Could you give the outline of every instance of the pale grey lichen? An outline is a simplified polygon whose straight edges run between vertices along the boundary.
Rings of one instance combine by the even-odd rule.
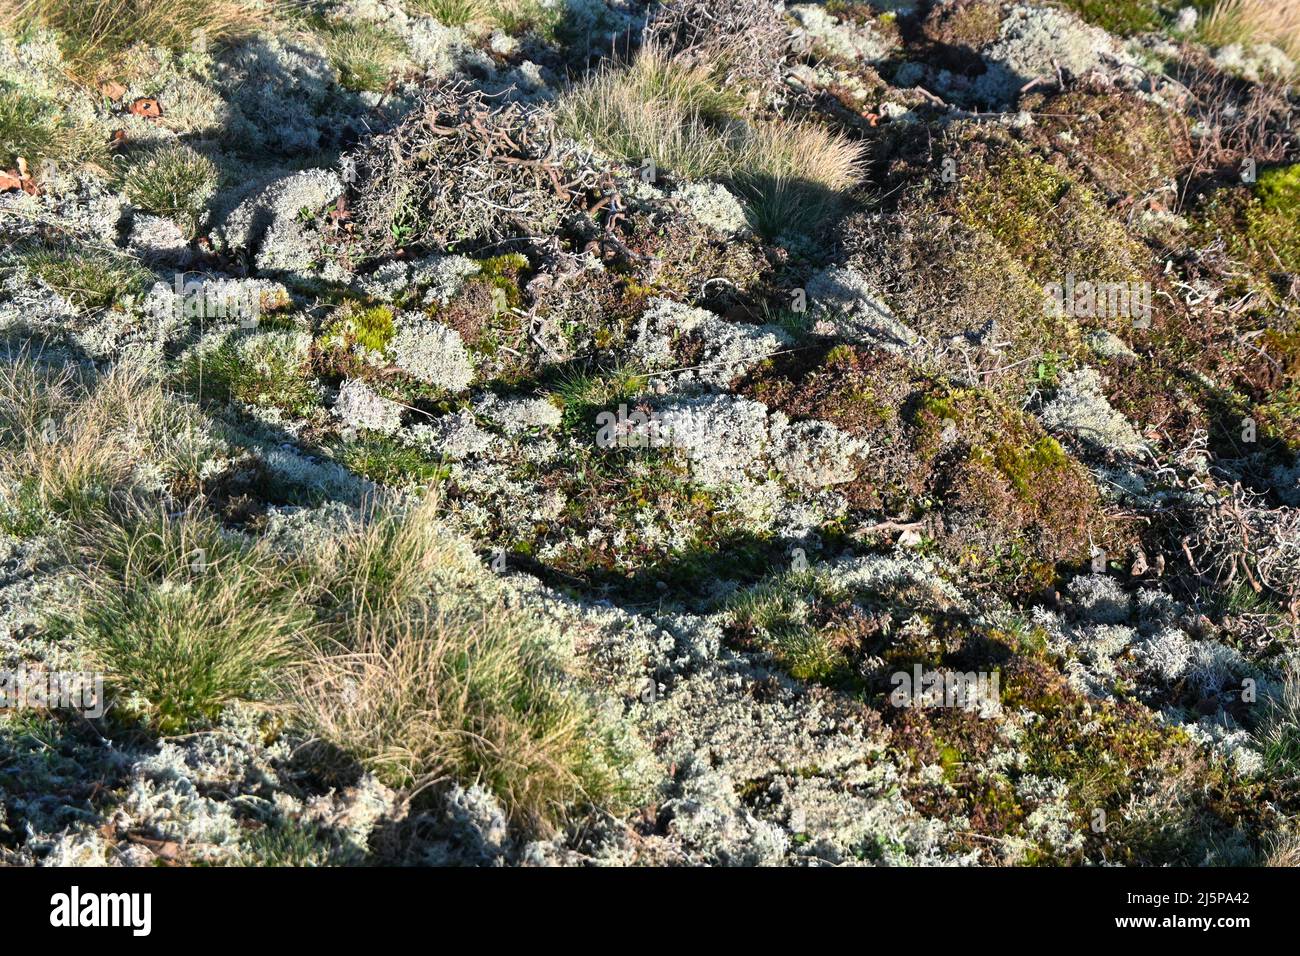
[[[857,470],[853,459],[864,452],[863,444],[830,423],[813,420],[772,428],[772,457],[777,468],[787,479],[799,486],[821,487],[849,482],[856,478]]]
[[[390,344],[389,350],[396,365],[417,380],[454,392],[464,391],[472,382],[474,377],[473,365],[459,333],[418,313],[404,313],[399,319],[399,330]]]
[[[818,320],[818,331],[836,335],[845,339],[894,351],[900,351],[917,346],[919,337],[894,315],[883,296],[867,278],[852,268],[841,266],[832,266],[812,276],[806,287],[807,304],[814,318]]]
[[[1081,619],[1096,624],[1118,624],[1127,621],[1133,613],[1133,602],[1114,577],[1104,574],[1095,573],[1076,575],[1067,586],[1068,604],[1075,615]]]
[[[767,409],[760,403],[730,395],[706,395],[669,402],[656,410],[656,421],[661,433],[671,434],[673,445],[684,450],[691,463],[692,472],[702,483],[725,482],[738,479],[765,453],[768,442]]]
[[[1169,627],[1145,637],[1136,647],[1136,652],[1146,673],[1159,680],[1173,682],[1184,676],[1192,664],[1194,654],[1192,643],[1181,629]]]
[[[1104,394],[1100,374],[1094,369],[1085,367],[1062,374],[1055,397],[1044,406],[1041,415],[1044,426],[1050,430],[1068,433],[1101,450],[1128,455],[1137,455],[1146,449],[1147,444],[1123,415],[1113,408]]]
[[[725,866],[759,866],[780,864],[789,848],[789,839],[783,830],[748,813],[737,796],[733,782],[723,774],[702,771],[687,777],[682,786],[682,794],[665,802],[661,812],[668,818],[668,831],[701,855],[706,862]]]
[[[723,389],[733,380],[789,343],[788,334],[773,326],[755,326],[729,322],[705,309],[692,307],[667,299],[655,298],[642,315],[633,338],[632,355],[649,370],[664,369],[680,385],[696,384]],[[698,360],[686,368],[674,368],[673,344],[686,334],[699,340],[703,347]]]
[[[705,182],[688,182],[677,187],[671,194],[671,198],[681,203],[691,215],[705,225],[727,236],[738,236],[749,232],[749,218],[744,206],[734,194],[721,184]]]
[[[476,398],[475,408],[478,413],[500,427],[509,435],[515,435],[536,428],[551,428],[559,425],[562,418],[561,410],[554,403],[542,398],[502,398],[490,392]]]
[[[402,406],[377,394],[363,382],[349,379],[342,384],[332,410],[334,415],[341,420],[345,427],[370,430],[388,434],[395,434],[401,427]]]
[[[481,272],[481,266],[473,260],[457,255],[435,255],[411,261],[396,260],[383,264],[370,275],[358,277],[355,284],[366,294],[385,302],[393,302],[399,299],[416,297],[422,304],[444,306],[455,296],[465,280]]]
[[[1088,336],[1087,341],[1089,346],[1098,357],[1120,363],[1128,363],[1136,361],[1138,356],[1122,338],[1107,330],[1096,330]]]
[[[183,266],[191,259],[189,244],[179,225],[171,219],[143,214],[138,214],[133,217],[131,232],[128,241],[128,249],[143,260],[155,264],[173,264]]]
[[[343,193],[343,183],[332,170],[310,169],[276,179],[238,205],[213,234],[214,243],[219,249],[249,254],[259,270],[270,272],[308,272],[322,256],[321,241],[309,221]]]
[[[1012,8],[1001,23],[998,37],[983,49],[982,54],[989,69],[974,82],[974,93],[980,101],[998,106],[1007,106],[1014,102],[1021,88],[1037,77],[1055,76],[1060,69],[1077,76],[1110,64],[1132,64],[1133,60],[1106,31],[1085,24],[1071,13],[1048,7],[1035,7],[1021,4]]]
[[[1286,79],[1295,75],[1296,65],[1286,52],[1271,44],[1249,44],[1233,43],[1217,49],[1212,59],[1219,68],[1254,83],[1261,83]]]
[[[489,432],[481,428],[467,409],[426,422],[418,423],[405,430],[400,437],[402,441],[429,454],[457,460],[480,453],[490,448],[497,439]]]
[[[841,19],[828,13],[825,7],[819,4],[804,3],[790,6],[787,11],[800,24],[802,37],[811,42],[814,48],[823,50],[831,55],[850,62],[863,62],[869,65],[882,62],[890,55],[893,44],[869,23],[859,23]],[[796,34],[796,44],[800,39],[800,34]]]
[[[312,155],[344,126],[334,71],[321,44],[301,32],[292,38],[264,34],[234,47],[216,60],[216,87],[232,110],[226,140],[245,150],[268,150],[289,155]]]

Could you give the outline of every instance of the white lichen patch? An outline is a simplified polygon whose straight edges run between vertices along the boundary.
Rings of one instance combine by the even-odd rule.
[[[818,421],[802,421],[793,424],[772,428],[772,458],[777,468],[787,480],[801,486],[818,488],[852,481],[858,472],[853,459],[864,452],[863,444],[829,423]]]
[[[1059,68],[1077,76],[1092,70],[1120,64],[1132,64],[1133,60],[1107,32],[1085,24],[1072,14],[1061,10],[1021,4],[1012,8],[1001,23],[999,36],[981,52],[989,68],[974,84],[974,92],[979,99],[990,104],[1008,105],[1014,101],[1020,89],[1036,78],[1054,76]]]
[[[691,215],[705,225],[727,236],[739,236],[749,232],[749,220],[745,208],[738,198],[729,190],[717,183],[691,182],[677,187],[671,194],[671,198],[681,203]]]
[[[1112,407],[1103,392],[1100,374],[1094,369],[1084,367],[1062,375],[1056,396],[1044,406],[1041,416],[1044,426],[1050,430],[1068,433],[1101,450],[1128,455],[1138,455],[1148,446],[1125,417]]]
[[[268,272],[309,272],[321,257],[320,243],[311,225],[311,218],[320,213],[343,192],[343,183],[333,171],[313,168],[275,180],[242,202],[229,214],[213,237],[219,248],[251,254],[258,269]]]
[[[776,353],[790,341],[782,330],[771,326],[755,326],[729,322],[705,309],[691,307],[668,299],[656,298],[639,319],[631,351],[634,358],[651,370],[663,370],[682,387],[694,384],[723,388],[758,363]],[[686,334],[700,340],[702,349],[699,359],[688,367],[677,367],[672,347]]]
[[[402,406],[377,394],[363,382],[350,379],[342,384],[332,410],[334,415],[348,428],[370,430],[388,434],[396,433],[401,428]]]
[[[451,460],[459,460],[483,452],[491,447],[496,439],[492,434],[479,426],[471,412],[464,410],[426,422],[416,423],[402,433],[402,441],[431,455],[441,456]]]
[[[534,429],[558,427],[562,418],[561,410],[549,400],[537,398],[503,398],[488,392],[475,400],[476,412],[498,426],[509,435],[514,435]]]
[[[464,391],[474,380],[473,365],[459,333],[435,321],[428,320],[419,313],[404,313],[399,319],[399,330],[390,344],[389,350],[396,365],[417,380],[453,392]]]
[[[370,275],[358,277],[355,284],[366,294],[383,302],[394,302],[401,298],[417,297],[422,304],[444,306],[457,294],[466,279],[479,273],[482,267],[466,257],[454,256],[432,256],[412,261],[396,260],[383,264]]]
[[[841,19],[827,12],[824,6],[817,4],[797,4],[789,7],[789,14],[799,23],[803,35],[813,48],[850,63],[859,62],[870,64],[879,63],[889,56],[893,45],[887,37],[867,23],[857,23]]]
[[[806,285],[807,304],[817,323],[815,327],[819,334],[834,335],[850,341],[896,351],[912,348],[920,342],[918,336],[894,315],[883,296],[864,275],[848,267],[832,266],[814,275]]]

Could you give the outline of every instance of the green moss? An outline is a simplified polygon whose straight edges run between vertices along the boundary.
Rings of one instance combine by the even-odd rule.
[[[915,446],[918,457],[936,471],[935,492],[952,515],[960,514],[967,530],[950,538],[946,545],[953,557],[979,576],[1007,577],[1025,587],[1042,586],[1054,578],[1053,564],[1082,558],[1088,545],[1112,532],[1100,506],[1098,491],[1090,475],[1032,417],[983,390],[940,388],[929,391],[917,400]],[[980,529],[980,534],[970,534],[972,523]]]
[[[1231,271],[1224,279],[1224,296],[1241,297],[1252,296],[1258,300],[1256,310],[1261,321],[1270,323],[1272,310],[1286,298],[1290,286],[1284,274],[1300,272],[1300,206],[1300,163],[1261,170],[1253,187],[1234,183],[1212,191],[1192,220],[1195,238],[1200,242],[1223,241],[1231,257],[1246,268]]]
[[[1040,283],[1061,282],[1070,272],[1093,281],[1133,281],[1141,276],[1147,255],[1127,234],[1122,224],[1111,219],[1103,201],[1073,176],[1017,146],[985,157],[990,166],[980,169],[963,190],[957,204],[958,215],[967,227],[989,234]]]
[[[399,444],[396,440],[383,435],[367,434],[354,441],[343,443],[335,451],[337,459],[352,472],[377,483],[391,487],[426,486],[447,477],[448,470],[441,462],[431,459],[416,449]]]
[[[1001,444],[996,447],[994,455],[998,469],[1007,477],[1022,498],[1027,499],[1044,483],[1055,480],[1061,471],[1071,468],[1071,460],[1057,440],[1050,436],[1043,436],[1027,447],[1008,444]]]
[[[1255,200],[1246,210],[1246,233],[1249,241],[1264,253],[1273,252],[1284,270],[1291,272],[1300,272],[1300,163],[1261,171],[1254,188]]]
[[[395,334],[394,313],[389,306],[377,305],[367,308],[352,306],[344,308],[342,316],[333,322],[322,336],[322,346],[327,347],[348,347],[355,343],[373,352],[382,354]]]
[[[1154,0],[1066,0],[1066,5],[1087,22],[1100,27],[1114,34],[1124,36],[1159,30],[1163,24],[1159,6]]]

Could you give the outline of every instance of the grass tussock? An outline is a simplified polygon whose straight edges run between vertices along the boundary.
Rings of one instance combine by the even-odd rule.
[[[564,688],[546,649],[537,641],[528,617],[510,615],[503,607],[417,607],[379,619],[359,623],[351,633],[303,667],[297,698],[310,727],[323,739],[349,753],[391,786],[416,790],[444,781],[477,782],[498,797],[517,823],[545,831],[575,803],[605,803],[617,792],[612,777],[602,770],[588,706]]]
[[[728,173],[734,153],[733,134],[726,125],[736,103],[716,89],[707,65],[688,66],[677,62],[659,47],[647,46],[625,70],[604,67],[562,99],[557,110],[560,125],[573,136],[591,140],[597,148],[613,156],[635,162],[651,159],[659,169],[693,179]]]
[[[141,209],[176,221],[190,239],[195,235],[209,200],[215,195],[219,180],[218,171],[211,160],[187,145],[178,143],[139,153],[126,159],[119,168],[119,186],[133,204]]]
[[[1282,49],[1294,59],[1300,56],[1300,0],[1219,0],[1203,20],[1200,29],[1201,36],[1206,42],[1216,46],[1233,44],[1270,43]]]
[[[490,18],[489,5],[481,0],[409,0],[407,7],[413,12],[430,16],[447,26],[464,27],[471,24],[487,22]]]
[[[129,47],[140,42],[176,51],[229,42],[248,37],[266,22],[264,10],[248,0],[21,0],[0,14],[0,28],[11,34],[40,26],[57,32],[68,68],[73,74],[87,79],[112,73]]]
[[[466,555],[455,548],[437,518],[439,503],[436,493],[430,493],[402,514],[372,500],[348,534],[321,541],[312,557],[314,584],[329,618],[349,630],[359,622],[378,620],[424,600],[439,579],[446,581],[465,573]]]
[[[63,246],[40,246],[21,253],[21,264],[63,297],[75,308],[83,310],[107,309],[143,291],[151,275],[131,258],[110,248]]]
[[[1294,778],[1300,774],[1300,666],[1293,664],[1286,669],[1280,694],[1269,702],[1266,715],[1255,731],[1256,744],[1261,753],[1267,773],[1278,778]]]
[[[44,175],[47,163],[97,166],[104,159],[106,151],[94,132],[69,121],[63,107],[58,103],[36,96],[0,79],[0,170],[16,170],[22,161],[31,175]]]
[[[415,791],[441,782],[480,783],[499,798],[516,823],[542,832],[551,829],[576,804],[610,805],[622,796],[612,743],[594,730],[597,721],[584,699],[569,689],[558,657],[543,639],[533,614],[503,605],[474,557],[448,538],[437,518],[437,501],[431,497],[403,513],[374,508],[346,534],[334,540],[312,558],[330,626],[328,636],[296,672],[294,699],[300,719],[322,740],[352,756],[390,785]]]
[[[353,92],[382,92],[388,85],[409,63],[405,55],[405,47],[400,37],[390,31],[366,22],[330,22],[320,30],[328,57],[339,75],[340,85]]]
[[[766,122],[755,126],[745,141],[740,159],[734,165],[732,180],[748,204],[752,226],[762,235],[807,234],[832,215],[846,193],[860,181],[865,171],[866,149],[843,135],[809,122]]]
[[[274,696],[275,676],[292,660],[311,625],[311,613],[287,565],[264,546],[224,532],[215,520],[192,508],[177,516],[160,509],[131,509],[123,517],[104,515],[79,527],[75,535],[76,548],[83,561],[79,572],[80,600],[72,612],[55,619],[55,630],[75,640],[115,689],[122,708],[164,735],[210,724],[233,701],[268,701]]]
[[[178,403],[143,371],[121,364],[96,377],[56,371],[22,354],[0,364],[0,514],[9,533],[48,533],[66,555],[77,586],[72,597],[47,615],[48,632],[80,649],[89,668],[105,674],[117,716],[163,736],[209,727],[235,702],[266,708],[397,786],[414,790],[444,782],[483,785],[500,799],[516,823],[543,832],[561,823],[578,805],[618,805],[625,795],[619,745],[599,724],[585,698],[571,687],[562,661],[533,612],[503,604],[497,585],[470,550],[441,525],[436,495],[411,505],[371,501],[343,531],[314,533],[292,553],[223,526],[199,497],[182,504],[136,478],[142,463],[153,477],[201,469],[206,455],[187,434],[198,411]]]
[[[817,609],[819,604],[835,603],[845,598],[821,576],[811,571],[790,571],[769,579],[733,598],[728,608],[728,628],[745,645],[772,655],[773,659],[793,676],[801,680],[835,683],[844,679],[849,669],[843,647],[837,646],[833,628],[818,626]]]
[[[21,353],[0,363],[0,525],[11,533],[23,535],[43,531],[54,518],[77,522],[89,520],[114,493],[130,487],[138,465],[147,460],[160,478],[186,484],[197,482],[206,438],[191,409],[173,402],[139,368],[119,364],[97,379],[86,379],[65,368],[55,371]]]
[[[741,118],[743,100],[718,86],[711,65],[674,59],[660,47],[649,45],[623,70],[604,68],[568,93],[557,106],[560,127],[576,139],[585,139],[612,156],[635,164],[654,163],[655,170],[686,178],[721,178],[729,181],[745,199],[754,229],[766,236],[808,233],[822,224],[864,174],[866,145],[813,123],[776,120],[751,125]]]

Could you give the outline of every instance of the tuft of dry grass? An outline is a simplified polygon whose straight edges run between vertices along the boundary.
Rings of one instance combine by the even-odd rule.
[[[661,170],[693,179],[724,174],[729,170],[734,147],[728,121],[739,105],[735,99],[717,90],[707,64],[687,65],[671,58],[662,48],[653,45],[645,47],[626,69],[605,66],[563,98],[557,109],[558,124],[576,138],[588,138],[597,148],[616,158],[637,163],[649,158]]]
[[[138,369],[117,365],[97,382],[87,382],[66,368],[55,371],[21,354],[0,364],[0,520],[12,533],[35,532],[54,516],[83,521],[116,489],[128,484],[141,452],[130,439],[130,433],[160,419],[164,398],[159,387],[150,384]]]
[[[430,16],[447,26],[462,27],[477,23],[485,23],[490,21],[490,12],[483,0],[408,0],[408,9]]]
[[[650,44],[624,70],[604,67],[563,97],[557,109],[558,125],[574,138],[587,140],[616,159],[637,163],[649,160],[660,170],[685,178],[728,178],[748,203],[752,227],[765,236],[808,234],[823,224],[866,170],[866,145],[811,122],[773,120],[751,125],[740,118],[744,101],[718,87],[711,64],[673,57],[662,47]]]
[[[370,504],[354,527],[310,557],[329,629],[294,674],[292,699],[299,719],[317,738],[360,762],[388,785],[415,791],[448,781],[482,784],[499,798],[516,824],[547,833],[576,806],[619,801],[622,792],[607,740],[594,730],[595,718],[584,698],[570,689],[559,660],[539,635],[536,619],[526,610],[505,606],[474,556],[448,535],[437,517],[437,501],[432,497],[402,512],[381,504]]]
[[[1262,865],[1268,867],[1300,867],[1300,835],[1283,832],[1279,832],[1270,837],[1266,843],[1264,859]]]
[[[423,605],[360,622],[332,647],[325,647],[299,671],[296,699],[307,726],[320,738],[350,754],[390,786],[415,790],[448,781],[479,783],[499,798],[515,823],[545,833],[576,804],[606,802],[617,789],[601,770],[588,706],[564,687],[553,661],[536,638],[530,619],[497,606],[459,606],[450,601],[451,607]]]
[[[143,463],[154,479],[183,488],[197,487],[202,470],[216,443],[193,406],[178,402],[139,366],[118,363],[99,376],[83,376],[67,366],[53,368],[23,350],[0,358],[0,525],[13,534],[33,534],[47,529],[55,518],[81,522],[103,508],[113,496],[130,496]]]
[[[331,63],[338,72],[340,85],[353,92],[382,92],[392,80],[410,65],[405,54],[405,46],[400,37],[388,30],[366,22],[339,22],[328,24],[319,31]]]
[[[112,74],[126,50],[138,42],[180,51],[203,45],[215,45],[247,38],[268,21],[264,10],[248,0],[21,0],[0,13],[0,30],[12,33],[38,26],[57,31],[70,73],[85,79]]]
[[[440,498],[434,491],[402,511],[373,498],[364,505],[360,517],[346,535],[320,541],[311,559],[319,603],[326,608],[330,619],[348,629],[363,621],[378,620],[424,600],[441,575],[444,580],[464,571],[463,554],[457,552],[437,518]]]
[[[811,233],[832,215],[842,202],[842,197],[862,179],[866,169],[867,149],[865,144],[810,122],[775,121],[755,126],[745,141],[741,156],[735,161],[732,179],[749,206],[751,224],[761,234],[772,237],[782,233],[795,235]]]
[[[1218,46],[1240,43],[1273,43],[1294,59],[1300,57],[1300,0],[1219,0],[1201,24],[1200,35],[1208,43]]]

